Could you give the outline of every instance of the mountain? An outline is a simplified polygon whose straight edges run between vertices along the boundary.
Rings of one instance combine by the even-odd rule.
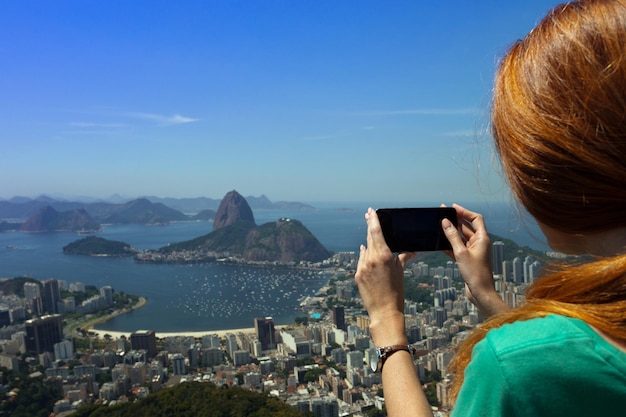
[[[206,197],[184,198],[162,198],[151,196],[146,196],[147,199],[154,203],[161,203],[167,206],[187,214],[199,213],[201,211],[209,209],[216,210],[221,200]]]
[[[190,218],[191,220],[200,221],[210,221],[214,219],[216,215],[216,210],[207,209],[201,211],[195,215],[191,216]]]
[[[94,231],[100,229],[100,224],[96,221],[83,209],[79,209],[66,212],[59,212],[50,206],[45,206],[38,211],[27,220],[21,227],[21,231],[34,232],[57,231]]]
[[[129,223],[152,224],[159,224],[168,223],[172,221],[179,221],[190,220],[187,216],[180,212],[166,206],[161,203],[152,203],[147,199],[141,198],[116,207],[110,214],[103,218],[103,223],[110,223],[125,224]]]
[[[248,196],[247,195],[246,200],[250,206],[255,208],[256,209],[271,209],[275,208],[273,203],[264,194],[259,197]]]
[[[30,217],[43,207],[50,206],[59,212],[76,210],[83,208],[96,220],[102,223],[111,221],[108,217],[120,211],[122,207],[136,201],[128,198],[115,195],[106,200],[96,201],[92,198],[72,201],[57,199],[43,195],[34,199],[27,197],[14,197],[8,200],[0,199],[0,219],[11,219],[11,221],[23,221]],[[221,200],[206,197],[188,198],[168,198],[146,197],[138,200],[147,200],[155,204],[161,204],[187,215],[192,215],[207,210],[217,210]],[[311,206],[303,203],[279,201],[274,203],[268,199],[264,194],[259,197],[247,197],[248,204],[252,209],[283,210],[316,210]]]
[[[163,254],[170,255],[181,252],[190,252],[204,256],[208,253],[224,256],[238,256],[248,262],[270,262],[287,263],[304,261],[319,262],[327,259],[332,255],[306,227],[298,220],[284,218],[258,226],[254,222],[252,211],[245,198],[235,191],[231,191],[223,198],[215,218],[213,232],[188,241],[172,244],[158,250]]]
[[[245,199],[236,191],[234,190],[227,193],[221,202],[216,213],[213,225],[213,229],[214,231],[237,222],[248,222],[254,224],[254,216],[250,207]]]
[[[159,202],[185,213],[196,213],[202,210],[209,209],[217,210],[221,200],[206,197],[186,198],[162,198],[150,196],[146,198],[153,202]],[[254,210],[262,209],[265,210],[285,209],[292,210],[316,210],[313,206],[297,202],[289,202],[283,201],[273,202],[264,194],[259,197],[247,196],[245,198],[249,205]]]
[[[289,210],[307,211],[316,210],[315,207],[311,206],[307,204],[296,202],[279,201],[272,204],[274,209]]]
[[[251,230],[246,237],[246,248],[243,257],[248,261],[276,261],[280,263],[285,263],[304,260],[314,262],[319,262],[328,258],[332,255],[300,221],[292,219],[283,218],[273,223],[266,223]]]

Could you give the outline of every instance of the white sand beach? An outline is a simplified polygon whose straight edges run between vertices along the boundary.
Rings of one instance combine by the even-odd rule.
[[[226,334],[231,333],[235,334],[240,333],[254,333],[255,331],[254,327],[249,328],[244,328],[221,330],[191,331],[169,332],[164,332],[154,331],[157,338],[192,336],[196,338],[200,338],[204,336],[216,334],[220,337],[224,337]],[[129,338],[132,332],[133,331],[116,331],[102,330],[91,328],[90,331],[95,333],[102,338],[106,333],[114,339],[123,337]],[[279,330],[289,326],[287,325],[277,325],[274,329]],[[137,331],[144,330],[151,330],[149,329],[137,329]]]

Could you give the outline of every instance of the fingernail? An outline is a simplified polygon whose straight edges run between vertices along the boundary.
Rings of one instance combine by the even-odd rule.
[[[449,229],[453,226],[451,222],[446,218],[445,217],[442,221],[442,225],[445,231]]]

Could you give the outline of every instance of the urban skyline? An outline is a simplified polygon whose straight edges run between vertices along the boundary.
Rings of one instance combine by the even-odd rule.
[[[383,403],[378,391],[381,381],[379,373],[371,372],[370,363],[374,350],[369,334],[369,320],[362,308],[354,304],[358,299],[354,283],[344,268],[339,268],[335,278],[314,297],[307,297],[301,304],[304,316],[310,317],[308,323],[275,327],[272,317],[250,317],[251,328],[199,333],[160,334],[153,330],[137,329],[124,337],[81,329],[69,334],[61,329],[62,318],[68,308],[92,313],[112,306],[114,290],[107,285],[99,289],[98,294],[77,306],[73,297],[58,299],[56,308],[45,302],[43,315],[25,321],[25,330],[20,330],[19,322],[38,305],[32,298],[42,298],[42,292],[69,288],[76,292],[86,291],[83,283],[46,280],[40,284],[24,283],[25,299],[21,305],[14,297],[2,297],[2,301],[15,307],[7,311],[11,327],[4,328],[0,364],[12,370],[20,367],[18,354],[26,353],[44,368],[48,384],[62,384],[67,395],[55,405],[55,412],[68,411],[97,400],[106,404],[128,395],[142,399],[151,392],[189,380],[211,382],[217,385],[240,385],[249,390],[269,393],[299,409],[312,411],[315,416],[337,416],[339,411],[357,413],[373,407],[382,408]],[[479,324],[481,319],[476,309],[464,295],[459,269],[452,260],[440,266],[419,261],[407,267],[407,277],[422,282],[431,299],[427,304],[406,299],[405,316],[408,341],[418,349],[414,367],[422,380],[428,381],[427,395],[439,405],[441,415],[445,417],[450,409],[446,368],[453,355],[453,346],[464,337],[464,331]],[[493,252],[503,254],[502,274],[494,274],[496,289],[508,305],[513,308],[523,301],[525,289],[539,274],[542,265],[531,256],[505,259],[503,242],[493,242]],[[346,268],[354,267],[354,260],[347,259]],[[313,398],[319,396],[321,404],[314,404]],[[494,257],[494,272],[498,260]]]

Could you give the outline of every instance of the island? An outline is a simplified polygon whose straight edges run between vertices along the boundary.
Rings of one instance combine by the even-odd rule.
[[[128,244],[124,242],[108,240],[100,237],[90,236],[85,238],[75,241],[63,247],[63,253],[71,255],[105,256],[114,256],[118,257],[133,256],[137,254],[139,250],[133,248]]]

